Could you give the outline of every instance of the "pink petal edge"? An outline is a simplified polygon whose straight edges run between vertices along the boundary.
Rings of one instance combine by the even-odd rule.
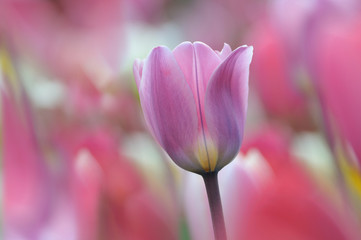
[[[216,51],[217,54],[222,61],[224,61],[232,52],[232,50],[230,46],[226,43],[224,43],[223,49],[219,52],[220,51]]]
[[[212,76],[207,89],[205,101],[205,111],[207,126],[214,142],[218,145],[219,153],[219,160],[216,168],[220,169],[232,160],[239,150],[242,141],[248,98],[248,85],[249,67],[252,57],[253,47],[242,46],[233,51],[215,71]]]
[[[144,61],[140,60],[141,59],[136,59],[133,65],[133,72],[137,87],[139,89],[140,84],[142,76],[143,67],[144,65]]]

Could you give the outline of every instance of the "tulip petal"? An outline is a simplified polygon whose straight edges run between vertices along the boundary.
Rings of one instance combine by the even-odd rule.
[[[145,62],[139,59],[136,59],[133,66],[133,72],[137,87],[138,87],[139,90],[139,88],[142,76],[143,67],[144,63]]]
[[[201,42],[196,42],[192,45],[194,46],[196,66],[197,73],[199,81],[199,82],[204,85],[199,87],[203,88],[203,94],[205,94],[205,91],[207,87],[209,81],[212,75],[215,70],[219,65],[221,61],[215,51],[214,51],[207,45]],[[201,98],[204,99],[204,96]]]
[[[223,61],[224,60],[232,53],[232,50],[230,46],[226,43],[224,43],[224,46],[221,52],[217,51],[216,52],[221,60]]]
[[[144,63],[142,78],[139,87],[140,99],[146,121],[150,128],[154,136],[177,165],[190,171],[195,171],[200,168],[197,161],[192,161],[194,153],[192,154],[197,136],[197,114],[195,102],[190,88],[186,81],[185,77],[171,51],[165,47],[156,47],[147,58]]]
[[[194,88],[193,77],[194,79],[194,53],[193,44],[190,42],[184,42],[179,45],[173,50],[173,54],[179,66],[183,73],[188,84],[191,88],[193,93],[195,93]]]
[[[197,157],[204,170],[208,171],[212,171],[217,163],[216,154],[213,155],[214,149],[211,141],[207,140],[207,127],[205,119],[204,106],[206,89],[212,74],[221,62],[215,51],[214,51],[204,43],[198,42],[192,44],[189,42],[185,42],[178,46],[173,52],[174,55],[178,63],[185,75],[188,83],[192,90],[197,109],[198,125],[198,134],[203,137],[199,138],[198,145],[198,153]]]
[[[199,83],[201,88],[205,90],[209,80],[212,74],[221,61],[217,55],[210,47],[205,44],[201,42],[196,42],[193,44],[189,42],[184,42],[178,46],[172,51],[179,65],[185,76],[188,83],[191,87],[194,94],[196,95],[197,92],[196,87],[196,79],[198,78]]]
[[[221,62],[219,58],[215,52],[209,47],[205,44],[200,42],[196,42],[193,44],[189,42],[184,42],[178,46],[172,51],[181,69],[184,74],[187,81],[192,90],[194,98],[197,104],[197,109],[200,129],[203,125],[201,118],[204,119],[204,113],[203,109],[205,92],[209,80],[212,74],[217,67]]]
[[[242,141],[245,118],[247,108],[248,90],[248,83],[249,67],[252,57],[253,47],[242,46],[237,49],[217,68],[212,76],[207,89],[205,100],[205,113],[208,130],[213,140],[216,144],[219,150],[219,154],[216,169],[220,169],[232,160],[239,150]]]

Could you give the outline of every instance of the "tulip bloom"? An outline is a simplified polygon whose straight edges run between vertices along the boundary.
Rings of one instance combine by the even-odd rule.
[[[241,46],[232,52],[230,46],[226,44],[221,52],[215,51],[205,44],[200,42],[183,42],[172,51],[163,46],[154,48],[144,61],[136,60],[134,64],[134,73],[139,92],[141,104],[146,121],[152,134],[177,165],[189,171],[197,173],[217,172],[232,160],[239,151],[243,136],[245,117],[247,108],[249,67],[252,57],[253,47]]]

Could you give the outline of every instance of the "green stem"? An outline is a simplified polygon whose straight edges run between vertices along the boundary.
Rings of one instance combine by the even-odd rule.
[[[221,200],[220,196],[218,180],[218,172],[210,172],[212,173],[207,173],[202,175],[205,185],[207,193],[210,210],[212,219],[214,235],[215,236],[215,240],[225,240],[227,239],[224,219]]]

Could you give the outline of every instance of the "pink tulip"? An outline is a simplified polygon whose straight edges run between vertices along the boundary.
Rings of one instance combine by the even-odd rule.
[[[146,184],[132,162],[119,154],[115,142],[108,136],[106,132],[97,132],[92,134],[84,141],[83,146],[87,148],[97,161],[102,173],[103,188],[102,203],[98,206],[100,215],[99,229],[102,233],[105,239],[155,239],[176,239],[176,213],[170,208],[165,207],[162,203],[161,199],[148,189]]]
[[[50,213],[50,202],[51,198],[50,194],[51,190],[47,167],[43,158],[35,137],[33,128],[27,115],[26,110],[21,100],[15,99],[14,94],[11,88],[3,87],[6,89],[0,89],[2,110],[2,130],[3,150],[2,155],[3,163],[4,209],[4,231],[6,239],[11,239],[16,236],[28,239],[34,239],[39,233],[40,228],[47,220]],[[8,85],[9,81],[4,84]],[[3,77],[7,80],[7,76]]]
[[[134,73],[139,92],[141,104],[146,121],[152,134],[177,165],[187,170],[198,173],[218,171],[231,161],[239,151],[242,140],[247,106],[249,66],[251,62],[253,47],[241,46],[232,52],[230,47],[226,44],[221,52],[214,51],[204,43],[198,42],[193,43],[185,42],[176,47],[173,51],[163,46],[154,48],[144,61],[137,60],[134,64]]]
[[[357,229],[353,218],[345,212],[341,212],[335,204],[324,196],[320,190],[311,182],[309,177],[304,173],[300,167],[295,164],[293,165],[288,165],[287,170],[276,176],[263,187],[258,195],[254,196],[244,213],[246,215],[242,219],[244,224],[242,228],[238,228],[237,239],[246,239],[259,240],[263,239],[294,240],[300,240],[305,239],[312,240],[325,239],[336,240],[341,239],[348,240],[359,239]]]
[[[68,180],[69,193],[74,204],[74,211],[76,215],[76,224],[79,239],[96,239],[100,236],[105,239],[176,239],[177,229],[176,213],[173,208],[166,206],[161,199],[152,192],[132,162],[120,154],[117,140],[107,128],[100,127],[94,130],[78,126],[76,129],[65,129],[58,134],[58,145],[70,157],[68,173],[64,181]]]
[[[357,239],[358,233],[353,217],[347,213],[343,212],[318,189],[301,167],[293,162],[288,162],[279,169],[272,169],[268,162],[269,160],[262,157],[255,147],[245,156],[241,155],[219,173],[219,179],[228,239],[240,239],[259,240],[263,239],[296,240],[307,239],[311,240],[322,239],[341,239],[350,240]],[[185,183],[185,209],[192,239],[213,239],[211,228],[211,214],[206,207],[206,192],[201,188],[202,182],[199,176],[192,174],[187,174]]]
[[[360,163],[361,163],[361,112],[359,111],[361,100],[360,90],[361,88],[361,70],[360,66],[361,58],[361,34],[359,30],[361,26],[361,17],[336,22],[331,21],[323,25],[316,34],[313,40],[313,47],[310,51],[315,72],[315,81],[322,99],[324,107],[336,125],[339,132],[350,144]]]
[[[254,63],[251,69],[252,75],[254,78],[254,86],[258,93],[268,115],[275,118],[284,120],[299,128],[307,128],[310,124],[310,120],[307,105],[306,97],[300,88],[298,71],[300,67],[298,63],[300,54],[295,54],[296,57],[292,56],[294,49],[287,46],[291,43],[285,39],[277,28],[271,24],[269,19],[261,21],[256,25],[250,38],[257,50],[254,57]]]
[[[276,173],[281,170],[293,160],[293,158],[290,153],[291,144],[292,140],[290,132],[286,129],[281,126],[276,125],[272,124],[268,124],[259,128],[257,131],[252,132],[246,136],[246,140],[242,145],[242,153],[246,154],[247,153],[255,148],[266,158],[269,164]]]
[[[121,40],[122,16],[123,18],[122,0],[108,0],[104,1],[94,0],[89,0],[71,1],[67,0],[51,1],[42,1],[4,0],[0,2],[0,31],[6,42],[11,42],[15,49],[21,53],[28,53],[46,67],[46,70],[54,73],[59,76],[70,80],[87,76],[97,81],[102,80],[108,80],[117,74],[120,57],[117,53],[119,48]]]

